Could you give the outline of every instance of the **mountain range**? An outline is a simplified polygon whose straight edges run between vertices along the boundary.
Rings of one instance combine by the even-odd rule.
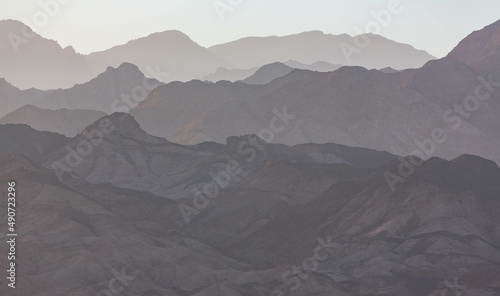
[[[352,43],[354,37],[315,31],[280,37],[251,37],[204,49],[178,30],[158,33],[97,53],[82,55],[33,33],[20,22],[0,20],[0,105],[0,192],[12,193],[15,186],[16,289],[9,289],[7,276],[0,277],[0,295],[24,296],[71,295],[210,296],[375,296],[500,295],[500,118],[500,20],[466,37],[445,57],[436,60],[424,52],[376,35],[366,35],[372,44],[346,62],[339,45]],[[12,252],[8,203],[0,202],[0,265],[7,270],[7,255]]]
[[[358,55],[348,62],[341,52],[340,46],[342,42],[354,43],[354,38],[347,35],[336,35],[326,34],[316,31],[280,37],[252,37],[207,48],[199,45],[181,32],[175,30],[155,33],[106,50],[85,55],[76,53],[72,47],[62,48],[55,41],[43,38],[21,22],[12,20],[2,20],[0,24],[0,75],[13,85],[21,89],[34,88],[45,90],[71,87],[90,80],[110,66],[115,68],[126,62],[135,64],[146,76],[165,82],[200,79],[215,72],[221,67],[232,70],[238,69],[245,70],[277,62],[286,62],[290,60],[305,64],[324,63],[344,65],[361,65],[368,68],[379,68],[390,67],[401,69],[418,67],[434,58],[424,51],[419,51],[408,45],[395,42],[379,36],[369,36],[373,42]]]
[[[392,67],[396,69],[403,69],[420,67],[427,61],[435,58],[423,50],[417,50],[411,46],[395,42],[378,35],[369,34],[365,36],[350,36],[346,34],[339,35],[325,34],[320,31],[311,31],[298,34],[280,37],[276,36],[264,37],[249,37],[223,44],[212,46],[207,49],[215,55],[223,57],[238,68],[248,68],[258,65],[269,64],[275,62],[284,62],[290,60],[294,60],[301,63],[310,64],[320,61],[332,64],[355,66],[362,66],[369,69],[376,68]],[[369,45],[353,55],[346,55],[342,50],[342,45],[348,45],[355,47],[355,38],[366,38],[370,40]]]
[[[286,127],[273,135],[272,141],[292,145],[303,143],[325,143],[330,142],[387,151],[400,155],[406,155],[416,152],[420,157],[437,156],[452,159],[464,153],[479,155],[499,162],[498,153],[500,135],[497,128],[500,123],[497,115],[500,110],[500,99],[498,89],[500,85],[500,73],[475,70],[473,61],[468,64],[461,61],[466,59],[454,50],[449,56],[428,62],[422,68],[399,71],[385,71],[369,70],[359,67],[343,67],[332,72],[322,73],[296,69],[281,77],[272,77],[267,84],[249,86],[239,82],[219,82],[214,84],[197,81],[182,83],[177,82],[158,87],[149,97],[130,111],[147,132],[178,143],[193,144],[209,140],[222,143],[228,136],[256,133],[269,127],[269,122],[276,114],[273,110],[286,111],[294,117]],[[478,31],[465,38],[456,48],[463,48],[477,43],[474,36],[483,32]],[[498,39],[492,38],[485,40],[484,48],[495,48]],[[500,31],[500,21],[483,29],[489,32],[493,30]],[[447,139],[437,144],[432,135],[437,132]]]
[[[141,295],[203,296],[220,295],[392,295],[429,296],[448,292],[450,282],[459,281],[462,293],[499,293],[500,235],[499,222],[495,210],[498,206],[500,169],[494,162],[470,155],[463,155],[451,161],[435,158],[419,162],[418,169],[393,189],[387,181],[387,172],[398,173],[404,160],[388,153],[331,144],[327,145],[309,144],[292,147],[265,143],[252,135],[228,138],[226,144],[206,143],[194,146],[182,146],[146,134],[129,114],[117,113],[98,120],[73,139],[34,130],[24,125],[0,125],[10,143],[24,143],[29,133],[45,151],[24,156],[15,146],[2,148],[0,160],[0,178],[3,190],[9,180],[15,179],[22,192],[18,198],[20,219],[17,226],[24,239],[18,246],[19,282],[27,283],[8,295],[79,294],[106,293],[109,281],[118,276],[126,282],[126,292]],[[76,152],[85,140],[95,144],[89,153],[79,153],[81,161],[65,173],[50,169],[54,163],[67,164],[68,151]],[[209,196],[197,200],[196,190],[205,191],[207,183],[218,190],[203,193]],[[1,278],[0,292],[5,292],[5,278]],[[96,130],[104,132],[102,138],[87,135],[97,135]],[[190,191],[181,199],[179,193]],[[417,163],[409,157],[406,162]]]
[[[26,105],[6,115],[0,119],[0,124],[25,124],[29,126],[33,126],[42,131],[52,131],[69,137],[73,137],[80,133],[85,127],[106,115],[104,112],[94,110],[72,109],[73,110],[65,109],[53,110],[43,109],[30,105]]]
[[[158,80],[145,78],[139,68],[129,63],[124,63],[115,69],[111,67],[91,81],[69,89],[44,92],[36,90],[22,91],[9,86],[17,105],[31,104],[43,109],[87,109],[109,113],[129,110],[146,132],[179,144],[196,144],[208,141],[223,143],[232,135],[256,134],[268,128],[277,110],[281,113],[286,111],[294,116],[289,125],[271,136],[274,142],[292,145],[307,143],[335,143],[390,152],[399,155],[417,154],[423,158],[434,156],[452,159],[466,153],[482,156],[500,163],[497,152],[500,147],[499,123],[497,114],[500,109],[498,88],[499,73],[479,71],[474,68],[475,62],[469,61],[459,53],[470,44],[477,44],[477,35],[487,34],[479,31],[467,37],[446,57],[428,62],[420,68],[397,71],[392,68],[380,70],[367,70],[361,67],[345,67],[329,72],[317,72],[292,68],[280,62],[254,69],[255,73],[238,82],[220,81],[215,83],[196,80],[185,82],[173,82],[162,86]],[[57,126],[39,110],[33,111],[41,129],[73,136],[101,114],[97,113],[77,124],[59,116]],[[500,31],[498,22],[484,28],[493,37],[485,39],[484,48],[495,48],[497,41],[491,31]],[[2,123],[31,123],[15,113],[7,118],[1,119]],[[489,98],[485,100],[474,99],[475,93],[480,86]],[[437,144],[432,136],[436,131],[447,139]],[[26,96],[28,91],[35,92],[37,96]],[[469,111],[465,110],[465,103],[470,104]],[[158,86],[146,89],[147,85]]]

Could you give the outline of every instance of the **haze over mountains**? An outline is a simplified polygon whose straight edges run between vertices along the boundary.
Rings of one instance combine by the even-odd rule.
[[[28,105],[32,105],[44,109],[56,110],[63,109],[75,110],[74,115],[81,109],[88,110],[87,114],[90,115],[92,111],[101,111],[94,113],[103,116],[102,112],[109,113],[132,108],[139,102],[145,99],[150,91],[163,84],[157,80],[145,77],[138,67],[129,63],[123,63],[117,68],[109,67],[95,78],[85,83],[76,85],[72,88],[47,91],[41,91],[36,89],[20,90],[12,86],[4,80],[0,80],[0,87],[2,87],[2,107],[0,115],[2,116],[15,110],[14,114],[4,119],[4,123],[29,123],[21,120],[28,120],[16,115],[23,111],[15,109]],[[66,118],[53,118],[47,117],[48,122],[53,119],[62,121],[69,120]],[[31,115],[42,110],[31,109]],[[40,126],[50,126],[52,123],[47,122]],[[62,130],[52,130],[61,133],[65,133],[68,131]],[[44,116],[36,116],[30,120],[37,120],[35,118]],[[88,124],[93,121],[87,121]],[[70,125],[73,123],[65,123]]]
[[[2,20],[0,23],[0,77],[5,78],[8,82],[21,89],[36,88],[45,90],[69,87],[89,79],[95,76],[92,70],[88,66],[84,56],[76,53],[72,47],[63,48],[55,41],[44,38],[37,34],[32,32],[30,28],[18,21],[8,20]]]
[[[437,156],[452,159],[464,153],[479,155],[500,163],[497,152],[500,147],[499,120],[497,115],[500,110],[499,95],[497,89],[500,75],[495,72],[479,72],[471,66],[461,61],[456,49],[445,58],[428,62],[422,68],[395,71],[391,68],[383,71],[369,70],[359,67],[344,67],[332,72],[322,73],[305,70],[293,69],[281,63],[273,63],[257,69],[255,73],[241,82],[223,82],[211,83],[194,80],[186,83],[178,82],[147,89],[143,86],[158,86],[160,82],[145,78],[138,67],[126,62],[115,69],[110,67],[103,73],[89,82],[68,89],[48,92],[45,98],[33,100],[33,96],[25,102],[46,109],[86,109],[109,113],[129,110],[146,132],[180,144],[196,144],[206,141],[224,143],[227,138],[234,135],[255,134],[269,126],[269,122],[275,115],[274,109],[294,115],[294,119],[281,131],[273,135],[273,142],[294,145],[304,143],[336,143],[385,151],[400,155],[406,155],[416,152],[422,157]],[[457,109],[470,94],[474,94],[484,80],[491,84],[483,89],[491,97],[486,100],[477,100],[477,106],[468,107],[470,111]],[[40,125],[43,129],[72,136],[75,130],[80,130],[87,121],[70,128],[56,128],[49,120]],[[474,36],[487,34],[479,31],[466,38],[456,48],[466,48],[478,43]],[[442,143],[428,143],[437,127],[447,139]],[[496,34],[488,33],[494,37],[484,38],[483,48],[497,48]],[[499,22],[485,28],[486,32],[499,31]],[[2,123],[30,123],[26,121],[5,118]],[[70,127],[76,124],[67,122],[65,126]]]
[[[79,136],[69,139],[31,130],[21,134],[31,133],[45,151],[31,154],[28,159],[18,153],[15,146],[2,148],[2,153],[11,153],[0,158],[0,178],[3,184],[12,179],[25,189],[18,199],[20,206],[18,228],[24,238],[17,250],[24,255],[18,259],[18,280],[26,283],[8,295],[42,295],[39,293],[102,293],[116,273],[128,275],[127,291],[142,295],[272,295],[278,293],[285,295],[435,295],[447,290],[446,279],[459,278],[463,292],[498,294],[500,231],[498,217],[495,212],[498,207],[500,168],[491,161],[468,155],[449,161],[433,158],[421,164],[416,172],[392,191],[385,177],[386,171],[397,172],[400,161],[392,154],[336,145],[302,145],[295,147],[267,144],[255,137],[233,137],[224,145],[209,143],[196,146],[181,146],[146,134],[129,114],[115,113],[92,124]],[[68,172],[53,171],[36,164],[41,162],[48,168],[56,161],[66,164],[65,155],[91,132],[104,125],[111,128],[89,154],[79,156],[83,159]],[[180,193],[200,188],[230,162],[235,175],[217,185],[219,189],[204,207],[189,197],[175,201]],[[16,137],[25,126],[8,125],[0,127],[8,131],[9,143],[21,143],[26,137]],[[241,144],[253,148],[251,153],[237,151]],[[0,291],[6,292],[5,278],[1,278]],[[293,268],[299,268],[301,277],[292,275]],[[167,198],[136,189],[164,194]]]
[[[37,127],[38,130],[45,131],[52,131],[69,137],[73,137],[81,132],[85,127],[106,115],[106,113],[99,111],[93,110],[73,109],[75,110],[63,109],[53,110],[43,109],[30,105],[26,105],[6,115],[0,119],[0,124],[28,124],[26,125]]]
[[[408,45],[398,43],[377,35],[370,34],[366,36],[370,41],[368,46],[364,49],[358,49],[359,53],[346,56],[341,48],[342,44],[350,45],[355,48],[354,38],[346,34],[340,35],[325,34],[319,31],[312,31],[298,34],[280,37],[275,36],[267,37],[250,37],[227,43],[210,47],[209,51],[224,58],[239,68],[249,68],[256,65],[262,65],[272,63],[277,61],[282,62],[293,60],[306,64],[310,64],[321,61],[333,64],[360,66],[370,69],[375,68],[392,67],[396,69],[403,69],[419,67],[434,57],[424,51],[418,50]]]
[[[316,31],[281,37],[246,38],[206,49],[176,30],[157,33],[102,52],[81,56],[37,35],[20,44],[20,56],[0,55],[0,105],[0,191],[7,192],[8,182],[16,181],[17,289],[8,289],[6,277],[0,277],[0,295],[27,296],[66,295],[217,296],[373,296],[500,295],[500,93],[500,21],[467,36],[447,57],[435,60],[423,51],[370,34],[372,44],[345,64],[338,44],[352,42],[350,35],[329,35]],[[1,52],[12,50],[8,33],[24,28],[19,22],[0,21]],[[32,87],[63,83],[66,87],[44,91]],[[29,73],[32,68],[47,66],[53,57],[52,71]],[[6,263],[7,244],[0,244],[0,266]],[[8,223],[0,223],[0,239],[7,240]],[[0,202],[1,221],[7,221],[7,204]]]
[[[330,72],[336,70],[342,66],[319,61],[312,64],[305,64],[291,60],[284,62],[277,62],[265,65],[261,67],[255,67],[248,69],[244,70],[240,69],[234,69],[230,70],[223,67],[220,68],[215,72],[202,78],[202,81],[218,82],[223,80],[233,82],[239,81],[243,81],[256,73],[260,69],[264,67],[269,68],[270,65],[274,65],[281,64],[293,69],[301,69],[314,71],[321,72]],[[272,72],[277,73],[269,76],[276,78],[288,73],[285,69],[281,71]],[[265,81],[269,82],[273,79],[267,79]]]
[[[320,73],[303,70],[295,70],[284,76],[264,85],[247,86],[238,82],[234,83],[222,82],[211,84],[194,81],[183,84],[174,83],[159,87],[147,99],[130,111],[147,132],[181,143],[195,144],[208,139],[219,142],[231,135],[256,133],[265,128],[273,117],[273,108],[295,115],[289,126],[274,135],[273,141],[289,144],[331,142],[386,151],[401,155],[407,155],[417,150],[450,159],[465,153],[480,155],[499,162],[498,154],[500,134],[498,133],[500,104],[499,87],[500,75],[494,72],[479,72],[451,55],[442,59],[429,62],[421,68],[389,73],[367,70],[360,67],[345,67],[330,73]],[[446,135],[446,140],[430,148],[424,147],[437,127]],[[485,48],[495,47],[497,39],[487,39],[493,45],[483,44]],[[476,42],[468,37],[459,46]],[[475,98],[479,87],[483,99]],[[498,31],[500,26],[498,22],[492,25]],[[193,107],[186,109],[181,102]],[[160,126],[151,122],[164,122]],[[493,30],[491,25],[484,30]]]
[[[454,76],[445,75],[450,71],[446,63],[441,67],[439,61],[433,71],[444,83],[433,87],[436,77],[425,73],[427,66],[419,70],[411,70],[390,74],[353,67],[345,67],[331,73],[320,73],[301,70],[296,70],[265,85],[250,86],[240,83],[221,82],[210,84],[195,81],[184,84],[174,83],[163,86],[152,92],[148,98],[130,111],[147,132],[169,139],[178,143],[193,144],[209,140],[221,142],[230,135],[257,133],[264,128],[269,128],[269,122],[275,115],[273,110],[294,115],[287,127],[273,135],[273,141],[291,145],[303,143],[337,143],[386,151],[401,155],[407,155],[417,150],[450,159],[465,153],[480,155],[499,162],[498,153],[500,146],[497,127],[500,121],[492,110],[499,110],[497,91],[489,102],[485,102],[470,120],[455,118],[456,112],[447,113],[455,102],[460,103],[475,86],[467,89],[466,84],[479,84],[475,71],[466,81],[456,80]],[[448,138],[432,148],[421,148],[431,139],[434,128],[441,128]],[[439,91],[442,96],[436,96],[434,91]],[[191,108],[185,108],[183,104],[187,104]],[[458,84],[462,90],[457,92]],[[443,86],[447,82],[453,85]],[[425,87],[420,89],[417,85]]]
[[[42,99],[52,92],[50,91],[42,91],[32,88],[25,90],[21,90],[15,87],[2,78],[0,78],[0,90],[2,95],[0,97],[0,102],[2,106],[0,110],[0,116],[3,116],[8,113],[14,110],[27,104],[32,104]]]
[[[137,65],[146,76],[158,79],[164,82],[200,79],[216,71],[221,67],[228,69],[249,69],[276,62],[284,62],[291,60],[306,64],[321,62],[344,65],[361,65],[368,68],[381,68],[389,66],[398,69],[419,67],[434,57],[422,51],[416,50],[410,46],[398,43],[379,36],[370,36],[372,43],[350,61],[346,60],[340,49],[341,42],[354,43],[353,38],[347,35],[336,36],[315,31],[280,37],[255,37],[236,41],[205,49],[180,31],[167,31],[150,35],[107,50],[86,55],[77,54],[71,47],[63,49],[55,41],[46,39],[33,32],[19,21],[3,20],[0,24],[0,53],[0,77],[4,77],[8,82],[21,89],[32,88],[45,89],[69,88],[76,84],[90,80],[110,66],[117,67],[126,61]]]

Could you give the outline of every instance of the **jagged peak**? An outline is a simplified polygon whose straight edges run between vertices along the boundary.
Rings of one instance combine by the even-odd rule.
[[[133,116],[127,113],[119,112],[112,113],[114,114],[104,116],[95,122],[91,124],[84,129],[84,133],[92,130],[96,128],[101,128],[106,122],[106,125],[110,125],[114,127],[114,129],[140,129],[140,125],[137,122]]]
[[[133,116],[127,113],[119,112],[114,113],[103,117],[88,126],[82,131],[81,136],[94,133],[97,131],[101,131],[102,135],[106,138],[106,135],[114,135],[123,136],[137,140],[137,141],[153,143],[168,143],[166,139],[161,138],[150,135],[141,128],[139,124]]]

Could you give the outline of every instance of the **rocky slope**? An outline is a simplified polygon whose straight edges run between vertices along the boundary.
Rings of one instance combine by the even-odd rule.
[[[153,137],[143,131],[133,117],[125,113],[116,113],[99,120],[85,128],[82,133],[64,144],[66,145],[53,152],[50,157],[44,161],[44,166],[57,170],[60,176],[67,172],[94,184],[110,183],[119,187],[151,192],[156,195],[173,199],[177,199],[191,195],[195,185],[210,182],[218,172],[225,172],[228,164],[236,163],[240,173],[232,174],[228,182],[232,184],[241,180],[242,176],[272,160],[280,160],[291,162],[320,163],[324,164],[343,163],[362,168],[376,167],[396,158],[388,153],[348,147],[332,144],[318,145],[310,144],[293,147],[267,144],[254,135],[227,138],[227,144],[205,143],[193,146],[183,146],[171,143],[162,138]]]
[[[500,291],[500,223],[496,210],[500,205],[500,169],[495,163],[475,156],[465,155],[451,161],[433,158],[423,163],[413,157],[405,160],[415,164],[411,173],[401,169],[402,160],[395,160],[391,155],[339,146],[312,146],[316,152],[338,153],[328,161],[319,162],[313,157],[306,157],[303,152],[312,150],[311,146],[290,147],[253,142],[256,147],[266,146],[262,151],[256,148],[255,160],[246,165],[247,154],[236,153],[241,140],[249,141],[249,137],[231,138],[225,147],[212,143],[186,147],[164,143],[137,130],[131,117],[115,123],[116,131],[103,142],[124,141],[118,145],[125,151],[111,151],[110,145],[94,151],[102,160],[88,163],[87,170],[98,169],[104,158],[116,153],[129,154],[130,166],[147,165],[146,161],[134,162],[137,151],[157,149],[163,158],[162,166],[179,174],[192,174],[189,162],[217,161],[224,154],[251,170],[237,181],[197,200],[191,196],[175,201],[141,191],[116,187],[110,184],[89,184],[75,175],[65,174],[58,178],[57,173],[38,166],[18,153],[0,157],[0,189],[5,192],[7,181],[16,180],[18,192],[18,260],[18,289],[8,295],[80,295],[110,293],[114,286],[126,295],[222,296],[245,295],[263,296],[272,295],[393,295],[428,296],[459,292],[465,295],[497,295]],[[406,176],[392,188],[387,181],[387,172]],[[126,162],[117,157],[106,163],[126,170]],[[5,279],[0,280],[0,292],[6,292]],[[176,153],[160,152],[173,146],[177,147]],[[181,156],[195,150],[199,152],[186,159]],[[363,158],[381,161],[367,165]],[[0,233],[7,231],[2,223]],[[364,166],[351,165],[357,161]],[[0,208],[5,213],[5,203]]]
[[[54,174],[35,165],[21,155],[13,154],[0,157],[0,172],[1,188],[5,193],[8,180],[16,179],[17,197],[17,254],[23,254],[16,257],[18,285],[15,290],[7,287],[5,277],[0,278],[0,292],[4,295],[95,295],[119,292],[129,295],[212,295],[218,290],[227,295],[245,295],[249,285],[268,294],[271,290],[264,286],[277,277],[277,272],[252,270],[249,265],[227,257],[208,245],[187,236],[166,214],[173,205],[171,201],[140,192],[120,189],[108,186],[104,188],[92,186],[67,176],[62,184]],[[0,208],[6,213],[6,204],[1,204]],[[3,224],[0,228],[1,233],[7,232]]]
[[[482,29],[472,33],[459,43],[449,55],[457,58],[464,63],[472,67],[478,71],[486,72],[490,73],[495,72],[500,72],[500,20],[490,25],[489,25]]]
[[[463,120],[457,125],[456,113],[449,112],[457,98],[466,98],[466,94],[476,88],[477,77],[474,71],[458,61],[456,66],[466,69],[456,71],[443,60],[434,62],[423,68],[388,74],[375,70],[369,71],[360,67],[345,67],[330,73],[321,73],[302,70],[296,70],[265,85],[244,85],[240,83],[221,82],[213,84],[194,81],[185,84],[173,83],[157,88],[147,99],[130,111],[147,133],[166,138],[171,141],[184,144],[193,144],[209,140],[223,143],[229,135],[256,134],[270,128],[271,120],[286,111],[291,116],[283,122],[279,119],[274,123],[276,132],[266,136],[274,142],[292,145],[303,143],[325,143],[330,142],[385,151],[401,155],[416,153],[421,157],[438,156],[451,159],[465,153],[469,153],[500,161],[496,152],[500,146],[500,138],[496,137],[497,109],[495,99],[481,106],[474,116],[489,121],[483,125]],[[446,135],[446,140],[426,148],[421,143],[428,143],[437,129]],[[453,72],[453,76],[440,75]],[[464,76],[462,80],[457,79],[459,75]]]

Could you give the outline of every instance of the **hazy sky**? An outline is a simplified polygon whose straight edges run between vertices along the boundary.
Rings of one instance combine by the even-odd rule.
[[[209,46],[249,36],[285,35],[318,29],[326,33],[357,35],[356,27],[365,32],[365,25],[375,19],[371,13],[387,9],[388,2],[397,0],[242,0],[64,0],[0,0],[0,19],[28,20],[35,31],[44,37],[56,40],[64,47],[72,44],[77,52],[86,53],[105,49],[156,32],[174,29],[182,31],[202,46]],[[419,49],[423,49],[438,57],[444,56],[462,39],[470,33],[500,19],[500,0],[399,0],[404,10],[396,15],[392,15],[390,23],[386,27],[382,27],[380,34],[396,41],[410,44]],[[59,10],[49,16],[42,27],[44,10],[41,3],[51,3],[68,2],[60,5]],[[223,13],[224,19],[220,18],[214,6],[215,1],[232,9]],[[36,20],[37,15],[41,21]]]

